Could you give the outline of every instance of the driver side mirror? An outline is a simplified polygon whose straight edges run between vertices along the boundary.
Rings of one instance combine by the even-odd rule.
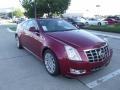
[[[37,32],[36,31],[35,27],[31,27],[30,26],[29,31],[33,32]]]

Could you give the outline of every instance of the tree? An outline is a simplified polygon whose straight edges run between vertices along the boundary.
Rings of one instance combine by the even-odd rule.
[[[8,15],[8,17],[12,18],[12,12],[9,12]]]
[[[23,13],[20,9],[16,9],[13,13],[13,16],[17,16],[15,17],[19,18],[25,15]]]
[[[37,17],[41,17],[42,16],[46,13],[49,15],[47,16],[52,16],[54,14],[59,14],[57,15],[62,14],[67,10],[67,9],[70,4],[70,1],[72,0],[20,0],[20,1],[22,5],[25,9],[26,10],[25,15],[32,18],[35,17],[35,8],[36,6]]]

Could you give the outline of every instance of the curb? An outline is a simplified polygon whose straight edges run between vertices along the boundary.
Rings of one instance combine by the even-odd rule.
[[[113,34],[112,36],[112,32],[110,35],[109,33],[103,34],[104,32],[97,31],[97,32],[93,30],[85,30],[87,31],[96,35],[100,36],[109,37],[115,39],[120,39],[120,34],[117,35]],[[84,30],[86,29],[82,29]]]
[[[116,36],[107,34],[98,33],[94,32],[91,33],[94,33],[96,35],[100,35],[106,37],[108,37],[116,39],[120,39],[120,36]]]

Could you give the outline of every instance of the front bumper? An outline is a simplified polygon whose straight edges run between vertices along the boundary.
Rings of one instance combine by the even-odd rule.
[[[100,62],[97,62],[91,63],[87,61],[78,62],[76,61],[66,60],[70,62],[65,63],[68,65],[65,66],[63,66],[65,67],[61,69],[63,69],[63,73],[62,74],[68,77],[76,78],[77,77],[88,74],[103,68],[107,66],[110,62],[112,55],[112,51],[111,49],[110,56],[104,60]]]

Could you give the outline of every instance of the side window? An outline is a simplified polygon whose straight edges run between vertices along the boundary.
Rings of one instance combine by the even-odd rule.
[[[36,30],[38,30],[37,23],[36,25],[35,21],[31,21],[33,20],[29,21],[27,28],[28,29],[31,27],[35,27]]]
[[[27,28],[28,21],[26,21],[22,23],[21,25],[25,31]]]

